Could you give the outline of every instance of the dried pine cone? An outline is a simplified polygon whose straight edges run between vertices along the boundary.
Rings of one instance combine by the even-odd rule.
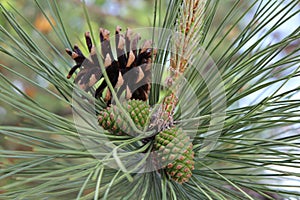
[[[150,40],[146,40],[142,45],[138,45],[141,38],[139,34],[133,34],[131,30],[127,29],[125,35],[121,33],[121,29],[118,25],[115,32],[115,49],[117,58],[114,57],[113,50],[110,40],[110,33],[107,29],[100,28],[100,32],[101,50],[104,66],[110,82],[115,89],[117,89],[118,98],[125,93],[126,99],[137,99],[147,101],[150,90],[152,60],[156,53],[156,50],[152,48],[152,43]],[[66,49],[66,51],[76,63],[76,65],[72,67],[66,78],[70,78],[78,68],[81,68],[74,81],[82,89],[86,91],[93,91],[92,89],[103,77],[97,56],[95,47],[92,43],[92,40],[89,32],[85,32],[86,45],[90,54],[90,59],[85,56],[77,45],[74,45],[73,49]],[[106,80],[103,80],[96,90],[94,94],[96,98],[101,98],[106,88],[107,88],[107,92],[104,96],[108,106],[111,104],[111,92],[107,84]]]

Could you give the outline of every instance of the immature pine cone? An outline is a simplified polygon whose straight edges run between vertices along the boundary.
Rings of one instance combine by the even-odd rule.
[[[163,131],[156,135],[155,139],[154,146],[157,151],[157,158],[160,163],[165,169],[166,171],[175,182],[182,183],[187,182],[192,175],[192,171],[194,168],[194,158],[193,145],[190,140],[189,136],[180,129],[176,128],[177,127],[173,127]]]
[[[104,129],[109,131],[113,134],[118,135],[124,135],[128,134],[134,136],[138,134],[134,133],[126,119],[125,116],[116,105],[111,105],[111,106],[107,108],[100,112],[98,119],[99,125],[101,125]],[[149,106],[146,102],[139,100],[130,100],[128,101],[123,103],[123,106],[135,124],[138,129],[141,130],[145,127],[148,120],[150,107]]]

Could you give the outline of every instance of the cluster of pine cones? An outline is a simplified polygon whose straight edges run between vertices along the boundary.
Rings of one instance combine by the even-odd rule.
[[[187,182],[192,175],[192,171],[194,168],[194,157],[193,146],[188,135],[181,129],[173,126],[162,131],[155,135],[153,142],[154,142],[154,151],[156,158],[154,163],[159,162],[159,165],[164,167],[168,175],[175,181],[179,183]],[[128,135],[135,136],[139,134],[131,129],[129,124],[126,120],[124,114],[120,111],[116,105],[111,105],[99,113],[98,120],[100,125],[111,134],[118,135]],[[129,115],[139,130],[143,131],[145,127],[147,128],[150,117],[150,106],[146,102],[139,100],[130,100],[123,103],[123,107]]]
[[[194,157],[193,146],[188,135],[181,129],[174,126],[173,119],[173,113],[177,103],[176,95],[172,94],[165,98],[159,110],[150,117],[150,106],[146,103],[150,90],[151,68],[152,60],[156,53],[156,50],[152,48],[152,41],[145,41],[139,49],[138,42],[141,38],[138,34],[133,35],[128,28],[124,36],[121,32],[121,28],[117,26],[115,39],[117,59],[114,59],[110,42],[109,31],[104,29],[100,28],[101,51],[104,65],[109,79],[113,87],[116,89],[118,97],[125,93],[126,100],[123,104],[126,114],[119,109],[116,105],[111,104],[111,92],[103,78],[96,53],[96,51],[89,33],[85,33],[86,44],[90,54],[90,59],[86,58],[76,44],[72,50],[66,48],[66,52],[75,60],[76,64],[70,71],[67,77],[70,78],[78,68],[81,68],[74,81],[81,88],[88,92],[93,91],[93,86],[97,83],[103,80],[100,85],[96,90],[94,94],[95,98],[103,98],[102,92],[107,88],[104,99],[107,103],[107,108],[101,111],[98,117],[99,124],[106,130],[115,135],[129,135],[134,137],[139,135],[139,132],[155,128],[157,133],[149,139],[148,137],[144,142],[153,142],[153,153],[155,156],[155,163],[164,168],[167,173],[173,180],[179,183],[187,182],[192,175],[192,171],[194,168]],[[132,130],[125,115],[130,116],[136,127],[139,131]]]

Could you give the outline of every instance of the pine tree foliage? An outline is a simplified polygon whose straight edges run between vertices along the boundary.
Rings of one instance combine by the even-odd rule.
[[[19,125],[2,124],[0,128],[1,140],[22,146],[22,149],[0,148],[0,199],[187,199],[287,199],[300,196],[298,183],[300,179],[299,168],[300,153],[299,118],[299,88],[300,63],[299,50],[300,28],[296,23],[294,29],[281,38],[270,42],[270,38],[280,28],[299,16],[299,0],[268,1],[256,0],[246,2],[241,0],[233,1],[225,14],[219,14],[224,7],[223,0],[204,1],[201,22],[192,29],[198,45],[212,56],[222,79],[226,101],[226,113],[222,130],[214,147],[208,151],[203,146],[210,123],[215,117],[211,111],[212,104],[207,83],[196,71],[197,67],[188,69],[184,74],[186,80],[192,87],[199,104],[195,105],[188,101],[191,94],[187,91],[178,96],[178,107],[184,108],[183,114],[175,109],[174,122],[183,124],[187,134],[191,133],[194,155],[194,169],[188,182],[180,184],[170,178],[161,170],[138,174],[136,169],[146,163],[153,143],[141,144],[140,139],[122,135],[109,135],[107,131],[98,127],[98,122],[82,121],[81,127],[77,125],[72,117],[67,117],[58,112],[54,112],[41,102],[35,99],[16,85],[12,77],[17,77],[36,89],[40,95],[48,95],[54,103],[70,110],[77,100],[73,95],[75,85],[65,77],[73,63],[63,51],[66,47],[71,49],[70,35],[61,16],[60,1],[50,1],[46,0],[47,11],[40,1],[35,1],[36,6],[48,21],[61,45],[53,44],[46,35],[42,33],[17,9],[6,4],[0,4],[2,22],[0,28],[0,55],[20,63],[24,68],[50,84],[46,87],[37,83],[31,76],[1,61],[0,98],[1,105],[11,108],[9,115],[17,115],[22,121]],[[153,26],[171,29],[178,29],[178,23],[189,19],[183,8],[185,1],[169,1],[165,12],[162,11],[162,1],[156,0],[154,8]],[[163,81],[165,72],[169,64],[168,60],[170,53],[167,49],[157,51],[156,61],[165,67],[153,69],[155,79]],[[161,87],[152,84],[149,99],[150,105],[157,103],[164,93]],[[94,101],[96,109],[103,110],[106,106],[103,101],[94,99],[88,94],[76,88],[81,97],[85,97],[84,105]],[[143,152],[146,157],[138,161],[136,166],[129,167],[121,161],[129,155],[137,155]],[[94,148],[104,148],[103,154],[95,156],[84,144],[83,140],[91,141]],[[83,1],[82,10],[93,39],[88,10]],[[101,140],[107,137],[115,145],[105,152],[107,142]],[[112,162],[119,168],[109,168],[106,164]],[[167,40],[158,44],[166,48],[169,44]],[[126,149],[128,153],[119,153],[119,149]],[[191,57],[197,63],[197,53]],[[80,130],[84,132],[85,139],[79,135]],[[77,115],[86,111],[75,110]],[[36,34],[36,38],[29,35],[33,32]],[[207,71],[208,76],[215,76]],[[93,125],[87,127],[87,122]],[[77,35],[83,35],[85,31]]]

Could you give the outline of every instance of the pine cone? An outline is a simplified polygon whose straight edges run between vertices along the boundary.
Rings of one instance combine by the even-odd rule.
[[[100,112],[98,119],[99,125],[101,125],[105,130],[109,130],[112,134],[119,135],[125,135],[121,130],[120,126],[119,128],[119,123],[117,123],[118,118],[116,121],[117,106],[111,106],[113,107],[109,107]]]
[[[140,100],[129,100],[127,106],[127,110],[130,115],[130,116],[135,123],[138,129],[141,130],[145,127],[146,124],[149,117],[150,107],[149,105],[144,102]]]
[[[181,130],[175,127],[170,128],[172,129],[167,129],[159,133],[155,138],[154,146],[157,151],[157,155],[158,159],[161,163],[160,164],[164,167],[166,171],[175,182],[182,183],[187,182],[192,175],[192,171],[194,168],[194,157],[193,146],[188,135]]]
[[[134,133],[126,119],[124,113],[122,113],[120,109],[115,105],[111,105],[111,106],[107,108],[100,112],[98,119],[99,125],[101,125],[104,129],[109,131],[113,134],[118,135],[124,135],[128,134],[134,136],[138,134]],[[149,110],[150,108],[148,104],[140,100],[130,100],[127,102],[123,102],[123,106],[135,124],[138,129],[141,130],[145,127],[148,120],[149,114]]]
[[[156,49],[153,49],[151,40],[147,40],[141,45],[138,44],[142,37],[138,33],[134,34],[131,29],[127,29],[125,35],[121,33],[121,27],[117,26],[116,31],[115,40],[116,60],[113,54],[110,36],[110,31],[100,28],[101,53],[108,78],[114,88],[117,89],[118,98],[125,93],[126,99],[137,99],[147,101],[150,90],[151,74],[152,60],[156,54]],[[75,71],[80,68],[80,70],[74,81],[82,89],[86,91],[91,91],[91,88],[101,81],[104,77],[99,66],[99,62],[96,54],[96,50],[92,43],[92,39],[89,32],[85,32],[86,45],[90,54],[90,59],[85,56],[77,45],[74,45],[73,49],[66,49],[66,51],[76,63],[68,73],[67,78],[71,78]],[[106,87],[107,89],[104,100],[107,102],[107,106],[111,104],[111,92],[107,84],[106,80],[103,80],[96,90],[94,96],[97,98],[102,98]]]

